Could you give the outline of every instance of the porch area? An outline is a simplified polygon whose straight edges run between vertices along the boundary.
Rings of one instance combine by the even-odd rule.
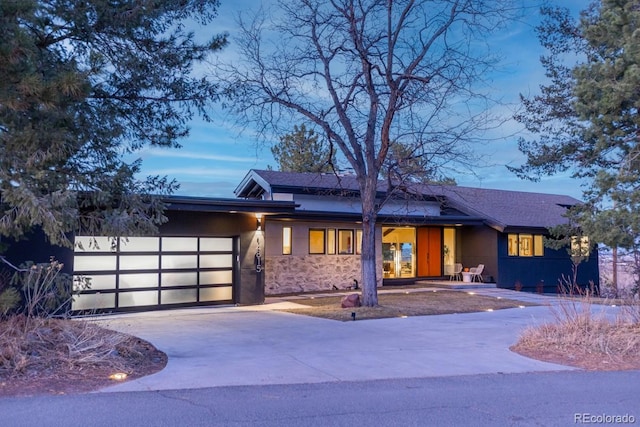
[[[486,282],[470,282],[443,280],[430,280],[418,280],[414,282],[416,285],[428,287],[433,287],[449,289],[466,290],[478,289],[491,288],[495,288],[497,287],[496,283]]]

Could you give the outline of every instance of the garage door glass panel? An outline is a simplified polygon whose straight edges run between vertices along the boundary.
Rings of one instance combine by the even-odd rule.
[[[141,288],[154,287],[158,286],[158,273],[149,273],[147,274],[121,274],[120,276],[119,285],[120,289]]]
[[[183,273],[161,273],[161,287],[174,286],[195,286],[197,283],[197,272],[188,272]]]
[[[77,273],[87,271],[95,271],[116,270],[116,256],[109,255],[89,256],[80,256],[76,255],[74,258],[74,271]]]
[[[233,264],[233,256],[230,254],[220,254],[216,255],[200,255],[200,268],[232,268]]]
[[[161,291],[161,304],[193,303],[197,302],[197,289],[181,289],[177,290],[165,290]]]
[[[229,252],[233,251],[233,239],[229,238],[200,238],[200,250],[204,252],[204,251],[208,251]]]
[[[130,237],[126,239],[124,238],[120,238],[120,252],[157,252],[159,249],[159,238],[155,237]]]
[[[158,305],[158,291],[135,291],[133,292],[123,292],[119,293],[119,307],[129,307],[149,305]]]
[[[232,284],[232,271],[211,271],[209,272],[200,272],[200,285],[226,284]]]
[[[116,276],[112,274],[110,275],[101,275],[79,276],[74,276],[74,290],[79,290],[79,284],[78,279],[84,278],[89,280],[89,288],[86,290],[98,290],[115,289],[116,285]]]
[[[115,293],[99,293],[97,294],[84,294],[78,295],[74,297],[73,308],[75,310],[83,310],[100,309],[115,308]]]
[[[157,255],[121,255],[120,258],[120,270],[157,270],[159,266],[159,260]]]
[[[115,247],[112,248],[113,244],[113,239],[107,237],[103,237],[99,236],[94,238],[89,236],[75,236],[75,252],[115,252]]]
[[[161,269],[193,269],[198,267],[197,262],[197,255],[162,255],[161,260]]]
[[[200,301],[204,302],[207,301],[223,301],[232,300],[232,288],[230,285],[225,287],[207,288],[200,288]]]
[[[163,237],[162,240],[162,251],[167,252],[196,252],[198,249],[198,238],[174,237]]]

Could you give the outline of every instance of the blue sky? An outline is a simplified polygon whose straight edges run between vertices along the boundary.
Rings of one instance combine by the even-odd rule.
[[[181,142],[183,148],[170,150],[154,148],[142,150],[135,155],[143,159],[142,175],[163,175],[177,179],[181,186],[177,194],[195,196],[234,197],[233,191],[249,169],[264,169],[269,165],[276,166],[268,145],[259,144],[250,129],[240,129],[234,122],[218,105],[211,110],[215,120],[209,124],[197,119],[192,122],[190,136]],[[474,177],[468,174],[454,175],[459,185],[488,188],[567,194],[579,198],[581,194],[580,183],[565,176],[547,177],[536,183],[521,180],[507,170],[506,165],[518,166],[525,158],[517,149],[517,137],[522,131],[521,125],[512,121],[504,124],[496,132],[492,141],[484,145],[473,146],[478,158],[478,163],[474,168]],[[539,19],[538,8],[530,7],[524,20],[520,22],[515,22],[505,31],[495,36],[495,50],[503,59],[500,69],[495,75],[492,83],[497,95],[512,108],[517,107],[519,93],[528,94],[537,92],[539,84],[545,81],[544,72],[539,62],[540,55],[544,53],[537,40],[534,28]],[[230,33],[231,43],[222,55],[234,55],[233,37],[236,30],[235,17],[240,10],[256,7],[260,2],[253,0],[238,0],[234,2],[222,0],[219,15],[206,29],[197,29],[204,34],[226,32]],[[556,3],[577,12],[587,7],[588,0],[567,0]],[[528,7],[532,2],[523,1]]]

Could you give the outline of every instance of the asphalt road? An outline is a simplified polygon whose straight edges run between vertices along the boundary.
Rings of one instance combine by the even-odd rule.
[[[557,372],[460,376],[414,379],[284,385],[217,387],[213,388],[146,392],[103,393],[61,396],[46,396],[0,399],[0,427],[90,426],[297,426],[563,426],[587,424],[623,425],[615,421],[635,421],[630,425],[640,425],[640,371],[608,372],[561,371]]]

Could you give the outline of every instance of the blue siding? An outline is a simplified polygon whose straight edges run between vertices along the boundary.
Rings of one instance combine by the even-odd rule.
[[[544,292],[557,293],[559,279],[564,275],[570,278],[572,273],[572,267],[570,257],[565,249],[557,250],[550,249],[545,247],[543,257],[516,257],[507,255],[508,243],[507,234],[498,233],[498,269],[497,286],[502,288],[515,289],[518,283],[522,286],[522,290],[532,292],[539,291],[541,286]],[[588,260],[580,264],[578,268],[578,284],[586,287],[591,279],[597,286],[599,282],[598,251],[593,249]]]

